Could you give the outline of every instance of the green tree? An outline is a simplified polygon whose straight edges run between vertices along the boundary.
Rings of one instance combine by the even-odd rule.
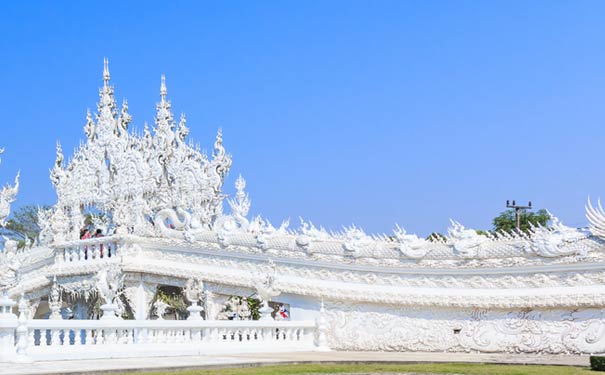
[[[50,208],[50,206],[25,205],[13,211],[8,221],[2,230],[2,234],[8,237],[19,241],[19,246],[22,247],[28,239],[34,241],[38,236],[41,229],[38,223],[38,217],[37,213],[39,209],[45,210]]]
[[[441,242],[446,240],[447,239],[446,236],[440,233],[436,232],[432,232],[429,236],[426,237],[426,240],[433,242]]]
[[[551,217],[546,209],[541,209],[535,212],[531,212],[524,210],[519,211],[520,219],[520,229],[524,232],[528,232],[532,225],[534,226],[538,225],[547,226]],[[497,232],[498,231],[510,232],[516,228],[515,215],[515,211],[511,209],[503,212],[495,218],[493,220],[493,230]]]

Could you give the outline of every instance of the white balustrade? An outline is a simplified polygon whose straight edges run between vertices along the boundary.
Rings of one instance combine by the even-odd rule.
[[[100,261],[107,261],[116,256],[118,247],[118,242],[111,237],[101,237],[97,238],[67,242],[61,245],[56,248],[56,257],[57,263],[85,262]]]
[[[51,360],[128,357],[197,355],[219,353],[272,352],[321,350],[316,344],[315,339],[316,323],[312,321],[221,321],[187,320],[63,320],[33,319],[25,320],[23,316],[20,320],[8,319],[2,329],[12,329],[19,339],[17,342],[9,339],[6,343],[7,348],[1,348],[6,353],[15,353],[14,358],[4,357],[2,361],[33,360]]]

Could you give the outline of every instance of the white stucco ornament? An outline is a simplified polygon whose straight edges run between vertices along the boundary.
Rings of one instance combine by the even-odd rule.
[[[62,303],[63,303],[61,292],[57,282],[56,276],[54,276],[52,285],[51,290],[48,301],[51,312],[49,319],[57,320],[58,319],[62,319],[61,312]]]
[[[586,232],[566,226],[555,216],[549,213],[551,223],[550,227],[544,227],[540,225],[531,228],[532,235],[531,248],[537,254],[544,257],[555,257],[574,254],[583,256],[586,255],[586,248],[578,248],[571,246],[567,246],[585,238],[589,235]]]
[[[371,252],[376,245],[376,242],[361,229],[354,226],[354,225],[345,229],[344,232],[345,240],[343,244],[343,247],[347,255],[354,257],[358,257],[362,251]]]
[[[155,314],[158,320],[163,320],[167,309],[169,306],[168,304],[161,300],[157,300],[153,305],[155,309]]]
[[[6,220],[10,214],[11,205],[16,199],[17,194],[19,189],[19,173],[17,173],[14,181],[14,185],[5,185],[0,191],[0,226],[6,225]],[[0,155],[4,153],[4,149],[0,149]]]
[[[19,271],[22,265],[21,256],[17,253],[18,249],[18,243],[14,240],[3,236],[4,247],[0,255],[0,290],[4,291],[8,289],[13,288],[19,283]]]
[[[38,243],[43,246],[50,245],[53,241],[53,231],[51,221],[53,214],[53,209],[45,209],[38,207],[36,211],[37,223],[40,229],[40,232],[38,236]]]
[[[482,256],[482,245],[490,240],[487,237],[479,234],[474,229],[466,229],[463,225],[456,221],[450,219],[451,225],[448,229],[449,239],[449,243],[453,248],[456,254],[457,254],[464,258],[474,258]]]
[[[102,319],[115,319],[119,318],[120,311],[119,300],[118,298],[122,289],[124,281],[124,274],[118,265],[108,265],[99,270],[96,276],[95,286],[99,296],[104,302],[104,304],[100,306],[103,311]]]
[[[269,262],[269,272],[261,276],[260,282],[255,286],[257,294],[261,302],[261,307],[259,310],[261,314],[261,320],[271,320],[273,319],[271,315],[273,311],[268,304],[274,297],[279,296],[281,292],[276,285],[276,276],[275,278],[276,267],[275,263],[271,260]]]
[[[428,251],[428,247],[426,245],[426,240],[418,237],[417,235],[409,234],[402,228],[397,224],[394,233],[395,238],[399,246],[399,250],[403,256],[416,259],[424,257]]]
[[[183,288],[183,292],[186,298],[191,304],[187,309],[189,313],[188,320],[202,319],[200,313],[204,308],[197,303],[204,298],[204,286],[203,281],[198,278],[193,278],[188,280],[184,289]]]

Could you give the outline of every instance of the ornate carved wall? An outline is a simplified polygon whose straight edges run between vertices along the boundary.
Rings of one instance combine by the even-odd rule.
[[[517,310],[469,310],[408,308],[394,305],[387,306],[335,303],[327,303],[326,307],[329,329],[328,337],[331,348],[346,350],[468,352],[472,351],[489,352],[567,354],[572,353],[605,353],[605,319],[603,309],[562,309],[542,310],[535,309]]]

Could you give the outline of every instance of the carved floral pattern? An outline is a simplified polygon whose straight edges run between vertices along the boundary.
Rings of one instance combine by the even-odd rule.
[[[466,311],[443,309],[428,311],[420,309],[402,309],[397,307],[353,306],[342,304],[329,304],[326,309],[326,316],[329,326],[327,335],[331,349],[346,350],[404,351],[447,351],[456,352],[463,351],[566,354],[573,353],[597,353],[605,351],[605,330],[603,310],[598,309],[574,310],[542,310],[500,311],[470,310]]]

